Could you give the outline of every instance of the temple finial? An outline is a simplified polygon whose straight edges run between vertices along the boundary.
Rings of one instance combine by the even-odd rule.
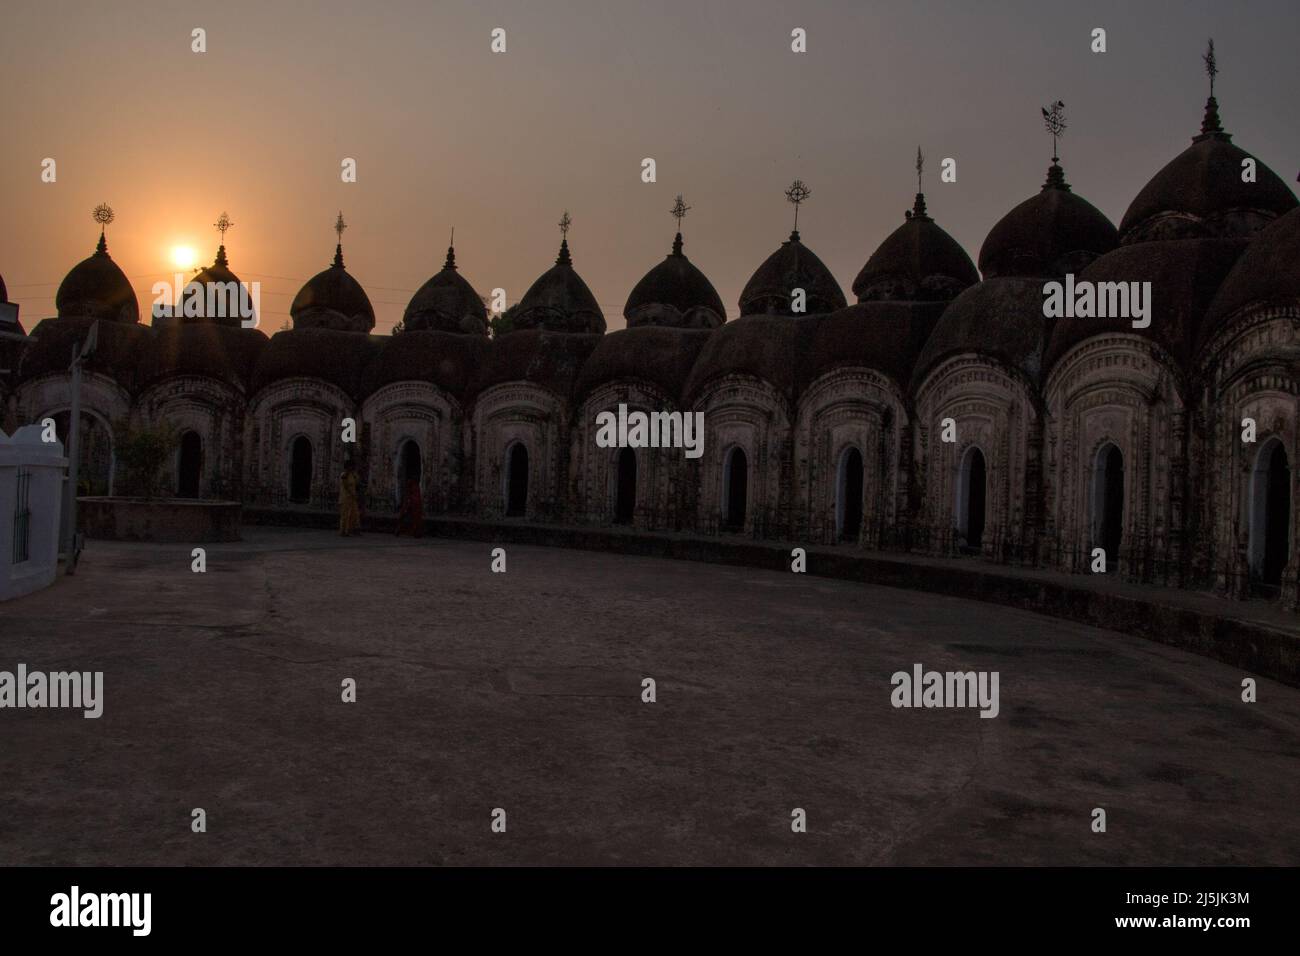
[[[791,240],[799,240],[799,235],[797,226],[798,214],[800,205],[811,197],[811,190],[802,180],[796,179],[785,192],[786,199],[795,206],[794,227],[790,237]]]
[[[97,245],[96,254],[108,255],[105,235],[105,227],[113,221],[115,217],[113,209],[106,202],[96,205],[92,213],[92,218],[101,225],[101,234]]]
[[[451,229],[449,245],[446,258],[444,265],[444,269],[456,270],[457,268],[455,261],[454,244],[454,225]]]
[[[1060,165],[1058,143],[1068,125],[1065,119],[1063,101],[1058,100],[1041,109],[1045,127],[1053,139],[1053,153],[1046,180],[1043,189],[1055,188],[1069,191],[1070,187],[1065,180],[1063,169]]]
[[[338,242],[336,246],[336,253],[333,265],[337,267],[344,268],[341,246],[341,237],[347,226],[340,209],[338,214],[334,228],[338,238]]]
[[[214,225],[221,235],[221,240],[214,264],[224,266],[228,265],[224,243],[224,237],[229,228],[233,227],[233,223],[229,218],[226,212],[223,211]]]
[[[560,252],[555,264],[559,265],[571,265],[572,261],[567,243],[567,234],[571,226],[572,219],[567,210],[565,210],[558,224],[562,234],[562,240]]]
[[[1059,164],[1058,140],[1063,134],[1067,126],[1064,116],[1064,102],[1059,100],[1041,109],[1047,131],[1052,135],[1053,143],[1053,149],[1052,164]]]
[[[924,163],[924,158],[920,146],[918,146],[915,167],[917,175],[918,190],[915,199],[913,209],[905,212],[905,219],[909,221],[915,218],[928,219],[926,203],[922,188],[922,183]]]
[[[1215,81],[1218,71],[1213,38],[1208,40],[1206,53],[1202,57],[1210,83],[1210,92],[1207,101],[1199,139],[1206,137],[1221,137],[1225,135],[1218,113],[1218,107],[1214,92]]]
[[[692,207],[686,204],[682,194],[678,194],[674,205],[670,212],[677,221],[677,228],[673,246],[673,255],[682,255],[682,242],[681,223],[686,214]]]

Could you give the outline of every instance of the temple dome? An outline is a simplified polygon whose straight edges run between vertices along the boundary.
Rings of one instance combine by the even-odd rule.
[[[241,280],[229,268],[225,247],[221,244],[212,265],[198,272],[186,285],[181,312],[173,321],[180,324],[213,323],[228,327],[243,327],[243,318],[240,312],[240,299],[239,290],[242,286]],[[209,282],[224,287],[219,291],[220,301],[211,318],[207,314],[207,288]],[[185,307],[191,298],[196,298],[196,305],[191,307],[201,313],[196,316],[185,316]],[[255,328],[256,315],[250,318]],[[233,282],[234,294],[229,291]]]
[[[641,381],[664,393],[676,404],[681,404],[686,380],[700,352],[709,339],[711,330],[645,324],[616,331],[602,337],[582,368],[575,394],[581,399],[597,388],[612,382]]]
[[[1254,157],[1234,144],[1219,122],[1216,99],[1209,97],[1201,134],[1194,138],[1192,144],[1160,170],[1138,194],[1123,217],[1119,231],[1123,243],[1169,239],[1250,237],[1272,220],[1298,206],[1296,198],[1280,177],[1256,158],[1256,182],[1242,182],[1243,160]]]
[[[139,308],[137,298],[128,279],[108,254],[105,236],[101,233],[96,252],[76,265],[67,273],[56,294],[56,306],[59,318],[89,318],[128,323],[139,323]]]
[[[314,378],[330,383],[355,400],[363,397],[363,373],[380,351],[388,337],[353,333],[324,327],[307,327],[277,332],[259,353],[253,370],[250,394],[278,382],[294,378]]]
[[[1051,320],[1044,316],[1042,283],[1041,279],[1004,277],[988,279],[970,287],[947,306],[915,363],[915,372],[918,382],[935,366],[946,358],[965,353],[972,353],[995,359],[1018,372],[1031,384],[1040,385],[1044,366],[1043,361],[1051,330]]]
[[[879,300],[858,303],[829,314],[806,318],[811,334],[805,336],[809,341],[800,372],[800,392],[821,376],[840,368],[869,368],[887,374],[901,388],[907,387],[917,358],[930,337],[948,304],[941,301],[918,302],[891,300]]]
[[[459,274],[455,260],[454,247],[449,247],[443,268],[420,287],[407,305],[403,318],[403,330],[408,331],[432,331],[478,335],[486,335],[488,330],[487,311],[482,299],[469,282]]]
[[[1189,364],[1204,318],[1217,291],[1249,242],[1243,239],[1179,239],[1120,246],[1085,269],[1075,282],[1108,283],[1151,282],[1149,326],[1134,329],[1131,319],[1123,317],[1095,318],[1061,318],[1055,322],[1047,358],[1049,367],[1080,342],[1100,334],[1130,334],[1155,342],[1184,370]]]
[[[246,388],[251,381],[259,357],[269,343],[267,336],[256,328],[240,328],[214,322],[202,322],[191,319],[189,323],[177,323],[154,327],[152,340],[139,361],[137,381],[141,387],[170,377],[195,375],[215,379],[234,387]]]
[[[1270,223],[1251,243],[1237,261],[1219,289],[1210,307],[1202,340],[1208,340],[1209,336],[1232,320],[1235,315],[1246,308],[1266,309],[1287,306],[1294,308],[1300,301],[1300,207]]]
[[[373,308],[362,286],[345,271],[340,244],[337,248],[333,264],[307,281],[297,294],[289,308],[295,329],[330,329],[349,332],[368,332],[374,328],[375,320]]]
[[[679,231],[674,241],[672,252],[641,279],[633,289],[624,308],[624,315],[629,328],[649,325],[699,329],[714,329],[725,321],[725,306],[711,282],[682,252],[682,237]]]
[[[461,401],[476,371],[493,345],[486,336],[454,332],[407,329],[399,334],[383,337],[381,349],[364,372],[363,393],[370,395],[387,385],[399,382],[419,381],[434,384]]]
[[[985,278],[1021,276],[1028,277],[1050,277],[1079,272],[1095,259],[1118,246],[1118,231],[1107,217],[1090,203],[1072,191],[1059,164],[1054,162],[1049,168],[1046,182],[1037,194],[1014,207],[990,231],[979,253],[979,269]]]
[[[576,381],[591,354],[603,339],[603,334],[555,332],[539,328],[528,328],[494,338],[472,377],[469,395],[476,396],[497,385],[513,382],[527,382],[549,390],[564,401],[571,398]]]
[[[691,371],[683,390],[683,398],[687,404],[693,402],[712,381],[731,375],[749,376],[767,383],[786,399],[793,402],[797,389],[797,370],[801,367],[806,335],[813,327],[808,318],[800,317],[793,321],[784,316],[753,314],[730,321],[711,333]]]
[[[864,265],[853,283],[853,291],[859,303],[890,300],[921,301],[948,301],[979,280],[979,276],[964,249],[927,214],[924,195],[918,192],[914,207],[905,214],[905,221],[884,240]]]
[[[798,230],[760,265],[742,291],[739,302],[741,315],[775,315],[792,316],[827,313],[848,306],[843,291],[829,270],[815,254],[801,243]],[[792,289],[804,289],[806,309],[801,313],[792,312]]]
[[[555,265],[535,281],[525,294],[512,314],[513,330],[543,329],[550,332],[603,333],[607,327],[604,316],[593,294],[573,268],[570,253],[565,238]]]

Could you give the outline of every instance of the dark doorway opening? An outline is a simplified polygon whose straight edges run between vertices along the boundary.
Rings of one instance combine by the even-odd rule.
[[[313,476],[313,449],[310,440],[304,436],[299,436],[294,441],[291,447],[290,485],[289,492],[290,502],[304,504],[310,501]]]
[[[862,501],[864,489],[864,468],[862,455],[858,449],[852,447],[845,450],[841,456],[837,487],[837,537],[843,541],[855,542],[859,540],[863,515]]]
[[[1094,547],[1101,547],[1105,553],[1107,573],[1118,569],[1123,530],[1125,485],[1123,455],[1115,444],[1107,444],[1098,453],[1093,482],[1094,506],[1093,511],[1094,533]]]
[[[414,481],[418,484],[421,480],[422,464],[420,448],[414,440],[407,440],[402,447],[399,462],[399,486],[403,493],[406,486],[410,481]]]
[[[619,451],[617,465],[615,508],[614,522],[618,524],[632,524],[636,503],[637,477],[637,464],[635,452],[630,448],[624,448]]]
[[[1292,479],[1289,461],[1281,441],[1272,438],[1260,451],[1253,474],[1252,488],[1250,541],[1252,570],[1256,578],[1256,589],[1268,596],[1277,596],[1284,571],[1290,558],[1291,492]]]
[[[741,531],[745,527],[747,504],[747,457],[743,449],[734,446],[727,456],[724,467],[724,489],[725,493],[724,512],[724,527],[730,531]]]
[[[506,516],[520,517],[526,515],[529,474],[528,455],[526,447],[521,442],[511,446],[508,456]]]
[[[986,460],[981,450],[975,446],[968,451],[964,464],[962,478],[962,497],[964,509],[962,515],[964,544],[963,549],[977,553],[982,551],[983,537],[986,521],[987,481]]]
[[[202,442],[198,433],[191,430],[185,432],[180,441],[177,477],[177,496],[183,498],[198,498],[200,493],[200,483],[202,467]]]

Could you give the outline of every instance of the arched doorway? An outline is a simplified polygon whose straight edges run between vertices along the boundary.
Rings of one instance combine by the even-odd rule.
[[[636,503],[637,479],[637,462],[635,452],[630,448],[623,448],[618,452],[615,492],[614,522],[618,524],[632,524]]]
[[[519,517],[526,516],[529,476],[528,453],[524,444],[517,442],[510,447],[507,454],[506,503],[506,515]]]
[[[196,431],[187,430],[180,439],[177,468],[177,496],[183,498],[198,498],[200,494],[200,483],[202,468],[202,439]]]
[[[960,550],[971,553],[979,553],[982,549],[982,538],[986,522],[987,484],[987,469],[985,456],[980,448],[971,445],[963,457],[959,473],[957,508],[957,527]]]
[[[395,470],[395,485],[394,492],[395,504],[400,506],[405,498],[407,486],[413,480],[419,485],[422,479],[422,459],[420,447],[417,442],[412,439],[406,439],[400,446],[397,458],[397,466]]]
[[[314,467],[313,462],[313,447],[308,437],[299,435],[291,444],[289,494],[290,502],[304,504],[310,501]]]
[[[111,429],[99,418],[83,411],[80,416],[80,426],[78,432],[78,495],[111,495],[114,490],[114,472],[113,439]],[[70,412],[66,410],[54,414],[56,434],[63,446],[64,452],[68,452]]]
[[[856,447],[848,447],[841,453],[837,476],[836,495],[836,536],[839,540],[855,542],[859,539],[863,515],[864,469],[862,454]]]
[[[1107,572],[1117,569],[1123,532],[1125,486],[1123,456],[1117,446],[1112,443],[1107,443],[1099,449],[1095,460],[1092,487],[1091,525],[1093,545],[1105,550]]]
[[[747,503],[747,457],[743,449],[737,446],[730,449],[724,461],[723,487],[724,493],[723,512],[725,530],[742,531],[745,526]]]
[[[1249,553],[1251,574],[1262,591],[1274,596],[1281,584],[1283,572],[1290,558],[1291,493],[1291,470],[1284,446],[1278,438],[1272,438],[1262,446],[1257,457],[1251,480]]]

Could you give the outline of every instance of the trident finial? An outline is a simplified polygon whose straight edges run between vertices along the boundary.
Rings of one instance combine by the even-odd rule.
[[[226,212],[222,212],[214,226],[221,234],[221,242],[224,246],[224,238],[225,234],[234,224],[229,218]]]
[[[1211,37],[1208,41],[1207,51],[1203,56],[1206,72],[1210,81],[1210,96],[1214,96],[1214,89],[1215,79],[1218,72],[1213,39]]]
[[[1064,102],[1059,100],[1041,109],[1046,128],[1051,134],[1053,138],[1053,155],[1052,160],[1054,164],[1059,163],[1058,150],[1058,139],[1067,127],[1064,117]]]
[[[793,235],[797,236],[797,223],[799,208],[801,204],[809,199],[811,195],[811,190],[802,180],[796,179],[785,192],[786,199],[795,206],[794,227],[794,231]]]
[[[570,215],[567,210],[565,210],[558,224],[562,234],[562,239],[567,240],[567,233],[571,225],[572,220]]]
[[[922,193],[922,176],[924,164],[924,157],[920,146],[918,145],[915,165],[918,181],[918,193]]]
[[[338,214],[334,228],[334,230],[337,234],[339,243],[341,243],[341,238],[344,231],[347,227],[341,211]]]

